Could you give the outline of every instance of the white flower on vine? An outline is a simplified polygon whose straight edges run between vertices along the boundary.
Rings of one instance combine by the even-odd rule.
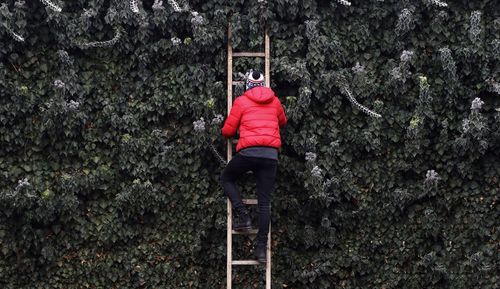
[[[481,30],[480,24],[481,18],[482,13],[479,11],[473,11],[471,14],[470,18],[470,22],[469,35],[470,39],[474,42],[478,39],[477,38],[481,32],[482,28]]]
[[[198,120],[193,122],[194,130],[197,132],[201,132],[205,131],[205,122],[203,117],[202,117]]]
[[[50,1],[48,0],[41,0],[42,3],[46,5],[46,7],[50,8],[52,10],[57,12],[61,12],[62,10],[62,8],[56,5]]]
[[[137,0],[130,0],[130,5],[131,11],[135,13],[139,13],[139,9],[138,5]]]
[[[15,191],[19,191],[21,189],[25,187],[27,187],[31,185],[28,180],[28,178],[25,178],[18,180],[18,183],[15,189]]]
[[[337,0],[337,2],[345,6],[351,6],[351,2],[343,0]]]
[[[168,0],[168,3],[171,5],[175,12],[182,12],[183,10],[175,0]]]
[[[371,117],[375,117],[380,118],[381,116],[381,115],[367,108],[362,105],[353,97],[351,92],[350,91],[346,86],[343,90],[347,94],[349,101],[359,109],[365,113],[371,116]]]
[[[448,71],[451,75],[454,80],[456,76],[456,67],[455,62],[451,54],[451,50],[447,47],[445,47],[439,49],[440,55],[440,59],[443,65],[444,69]]]
[[[447,7],[448,5],[447,3],[437,0],[426,0],[426,2],[428,2],[430,4],[440,7]]]
[[[174,36],[174,37],[171,38],[171,41],[174,46],[178,46],[181,42],[181,38],[180,40],[179,38]]]
[[[57,88],[61,89],[65,87],[65,83],[62,81],[58,79],[54,81],[54,86]]]
[[[438,181],[441,179],[441,178],[438,173],[434,170],[428,170],[426,173],[426,178],[424,181],[424,186],[426,186],[428,188],[437,186]]]
[[[76,44],[81,48],[84,49],[98,47],[108,47],[112,46],[116,43],[118,42],[118,41],[121,37],[121,32],[119,28],[115,28],[115,35],[112,39],[105,41],[100,41],[84,43],[80,43]]]
[[[409,31],[414,20],[413,17],[413,9],[406,8],[401,11],[401,12],[398,18],[398,20],[396,24],[396,33],[399,34],[403,34]]]

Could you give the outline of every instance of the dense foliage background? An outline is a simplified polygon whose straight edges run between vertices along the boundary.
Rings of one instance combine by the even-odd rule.
[[[226,115],[226,53],[228,20],[232,21],[234,50],[262,50],[264,23],[270,28],[272,47],[272,85],[286,108],[289,124],[282,132],[283,147],[279,163],[278,181],[272,200],[273,252],[273,288],[498,288],[500,281],[500,164],[500,74],[500,18],[497,1],[380,0],[360,1],[266,0],[260,1],[198,0],[183,1],[59,0],[1,1],[0,12],[0,288],[225,288],[226,202],[217,180],[223,166],[209,145],[225,155],[225,143],[220,135],[221,115]],[[235,288],[262,288],[264,268],[235,268]],[[250,258],[252,241],[242,236],[234,236],[235,259]],[[238,59],[235,63],[235,79],[249,68],[264,68],[261,60]],[[247,197],[253,196],[252,176],[247,176],[241,187]]]

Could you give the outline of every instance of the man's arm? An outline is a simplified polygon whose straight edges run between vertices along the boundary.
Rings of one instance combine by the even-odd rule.
[[[276,98],[278,101],[278,117],[279,127],[282,128],[286,125],[287,121],[287,117],[286,116],[282,105],[279,99],[280,98]]]
[[[234,102],[229,115],[226,120],[222,129],[222,135],[227,138],[231,138],[235,135],[241,119],[241,112],[242,114],[240,102],[237,97]]]

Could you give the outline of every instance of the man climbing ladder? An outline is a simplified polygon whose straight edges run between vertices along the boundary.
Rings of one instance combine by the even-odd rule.
[[[222,129],[222,135],[227,138],[233,137],[239,127],[240,135],[236,149],[237,154],[230,161],[220,176],[220,180],[224,190],[238,216],[238,221],[232,226],[235,231],[246,231],[251,229],[251,223],[248,211],[236,186],[236,180],[247,171],[251,171],[255,174],[259,215],[259,222],[254,255],[259,262],[266,263],[266,246],[268,239],[270,216],[270,206],[271,194],[274,188],[278,159],[278,150],[281,146],[281,141],[279,128],[283,128],[287,121],[281,102],[275,95],[272,89],[264,86],[264,75],[259,71],[252,71],[246,82],[246,90],[244,94],[236,99]]]
[[[281,142],[279,131],[280,125],[284,126],[287,120],[280,102],[270,88],[270,39],[267,28],[265,32],[265,52],[233,52],[231,41],[231,25],[228,29],[227,58],[227,101],[228,117],[224,124],[223,135],[230,138],[240,129],[241,141],[236,148],[239,155],[233,162],[232,145],[232,139],[227,139],[227,158],[229,163],[221,175],[220,180],[227,197],[227,272],[226,277],[227,289],[232,289],[232,266],[237,265],[258,265],[265,260],[265,270],[266,289],[271,289],[271,237],[270,204],[277,164],[277,155],[276,148],[280,148]],[[265,75],[259,72],[251,73],[246,80],[246,92],[235,101],[235,105],[233,109],[233,86],[242,82],[233,81],[233,57],[265,57]],[[232,260],[232,240],[233,234],[255,234],[259,235],[254,253],[257,260]],[[243,172],[252,170],[257,177],[257,189],[258,199],[248,199],[242,200],[236,186],[236,180]],[[259,230],[247,230],[250,226],[248,212],[244,204],[253,205],[259,205]],[[232,224],[233,208],[238,208],[238,221],[234,227]],[[274,136],[274,142],[269,143],[270,136]],[[274,130],[269,136],[265,136],[270,129]],[[270,113],[263,118],[263,111]],[[261,101],[269,97],[270,101]],[[259,128],[264,123],[265,129]],[[264,138],[257,138],[260,134]],[[251,100],[256,97],[257,101]],[[267,249],[265,244],[267,238]],[[262,157],[264,153],[266,157]]]

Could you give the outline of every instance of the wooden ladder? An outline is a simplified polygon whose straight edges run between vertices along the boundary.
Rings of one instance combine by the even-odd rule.
[[[233,86],[242,82],[240,81],[233,81],[233,57],[265,57],[265,86],[270,88],[270,40],[267,28],[265,30],[265,52],[235,52],[233,53],[231,41],[231,28],[229,24],[228,31],[228,55],[227,60],[228,58],[227,100],[227,110],[228,116],[231,110],[233,99]],[[256,228],[248,232],[237,232],[232,229],[232,206],[228,197],[227,200],[227,289],[232,289],[232,265],[261,265],[257,260],[232,260],[232,234],[257,234]],[[269,224],[269,228],[266,257],[266,289],[271,289],[271,224]],[[232,139],[227,139],[227,161],[229,162],[232,157]],[[257,199],[243,199],[243,202],[248,205],[258,205]]]

